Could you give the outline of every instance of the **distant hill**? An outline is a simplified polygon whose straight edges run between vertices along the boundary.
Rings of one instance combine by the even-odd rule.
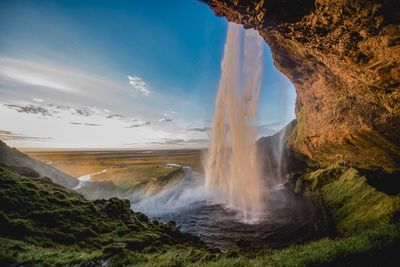
[[[0,163],[7,166],[14,168],[18,168],[21,172],[25,167],[25,171],[29,171],[29,169],[37,173],[40,178],[47,177],[51,179],[55,183],[63,186],[70,189],[75,187],[80,183],[77,179],[61,171],[38,160],[34,159],[23,153],[14,148],[9,147],[7,144],[0,140]],[[21,174],[20,172],[14,169],[14,171]]]

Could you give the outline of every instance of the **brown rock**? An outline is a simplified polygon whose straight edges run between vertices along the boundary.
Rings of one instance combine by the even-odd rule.
[[[241,23],[247,28],[256,28],[271,48],[276,67],[290,79],[295,87],[298,95],[296,104],[297,124],[288,144],[292,149],[309,157],[323,164],[328,164],[339,161],[346,161],[353,165],[381,166],[387,169],[400,169],[400,83],[399,79],[400,49],[399,5],[397,1],[347,0],[318,0],[312,1],[290,0],[263,0],[259,1],[243,0],[232,1],[224,0],[203,0],[218,16],[224,16],[230,21]]]

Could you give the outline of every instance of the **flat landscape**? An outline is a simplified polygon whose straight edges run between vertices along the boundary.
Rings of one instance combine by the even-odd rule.
[[[116,185],[120,187],[131,187],[155,178],[164,177],[173,171],[179,169],[179,165],[188,166],[197,172],[202,172],[201,160],[203,152],[200,150],[122,150],[118,151],[114,150],[84,151],[23,151],[30,156],[51,165],[68,174],[77,178],[82,176],[91,174],[91,179],[96,180],[111,181]]]

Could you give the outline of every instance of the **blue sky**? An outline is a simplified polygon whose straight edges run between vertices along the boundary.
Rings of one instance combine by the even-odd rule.
[[[149,1],[14,1],[0,1],[0,137],[13,145],[21,147],[158,147],[166,146],[185,147],[204,146],[208,137],[207,128],[213,113],[215,97],[220,77],[220,64],[223,54],[227,22],[224,18],[216,17],[208,7],[195,0]],[[295,93],[293,87],[287,79],[273,67],[269,48],[265,45],[265,64],[259,116],[260,134],[271,134],[293,118]]]

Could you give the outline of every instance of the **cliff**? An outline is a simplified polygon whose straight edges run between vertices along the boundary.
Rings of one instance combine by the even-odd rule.
[[[276,67],[290,79],[296,88],[297,96],[296,108],[297,124],[288,140],[290,148],[324,165],[339,162],[354,166],[381,167],[387,170],[400,169],[400,50],[399,5],[397,1],[345,0],[283,0],[253,0],[200,0],[208,5],[219,16],[224,16],[230,21],[243,24],[247,28],[257,29],[271,49]]]

